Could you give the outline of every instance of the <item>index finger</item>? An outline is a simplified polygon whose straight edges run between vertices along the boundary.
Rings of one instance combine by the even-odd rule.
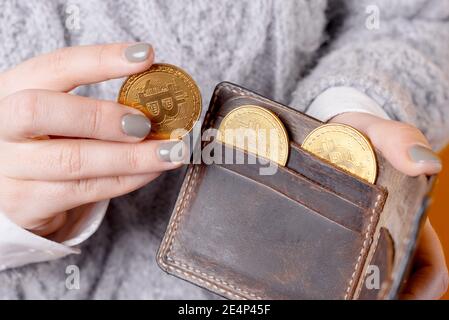
[[[42,89],[67,92],[78,86],[126,76],[146,70],[151,66],[154,58],[154,52],[150,44],[142,43],[132,44],[121,43],[117,44],[69,47],[62,48],[50,53],[35,57],[22,63],[0,75],[0,98],[4,97],[18,91],[28,89]]]

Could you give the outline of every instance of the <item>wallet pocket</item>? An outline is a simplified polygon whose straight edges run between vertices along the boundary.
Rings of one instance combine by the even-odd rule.
[[[339,299],[346,298],[351,290],[367,245],[367,236],[377,219],[377,211],[365,210],[294,171],[279,167],[275,174],[266,177],[259,175],[260,164],[214,164],[209,166],[192,164],[187,174],[186,181],[169,225],[169,233],[160,249],[158,260],[162,268],[190,281],[209,288],[229,298],[263,299]]]
[[[309,209],[315,213],[355,232],[361,233],[365,227],[369,217],[368,211],[362,207],[303,175],[287,167],[280,166],[270,163],[272,170],[267,174],[262,174],[267,167],[267,165],[260,164],[260,158],[238,149],[229,147],[225,145],[220,145],[222,148],[222,159],[220,166],[266,187]],[[236,155],[229,165],[225,163],[225,154],[231,154]],[[247,164],[237,164],[235,158],[246,159]],[[315,161],[321,161],[316,158]],[[307,168],[304,163],[302,165]]]
[[[312,180],[321,186],[357,205],[363,208],[370,208],[380,194],[386,192],[382,187],[369,183],[347,172],[303,149],[296,142],[290,142],[290,152],[287,167]]]
[[[377,198],[379,194],[385,192],[384,188],[363,180],[360,178],[339,168],[325,160],[320,158],[313,154],[303,149],[300,144],[294,141],[290,141],[289,146],[290,151],[286,167],[313,181],[332,192],[341,196],[355,204],[364,208],[369,208]],[[225,116],[222,114],[217,116],[214,126],[216,130]],[[289,129],[297,133],[299,124],[291,122]],[[234,108],[240,105],[236,104]]]

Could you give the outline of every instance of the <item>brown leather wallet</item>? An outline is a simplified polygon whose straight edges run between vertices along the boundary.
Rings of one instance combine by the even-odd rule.
[[[218,128],[223,117],[234,108],[248,104],[261,106],[274,112],[286,126],[290,140],[290,153],[286,167],[279,167],[274,175],[259,175],[260,163],[250,164],[190,164],[157,257],[159,266],[167,272],[231,299],[396,299],[406,279],[420,228],[425,215],[426,199],[433,181],[424,176],[409,177],[395,170],[377,150],[378,174],[376,184],[371,184],[341,170],[302,149],[300,145],[308,133],[323,123],[306,115],[230,83],[220,83],[215,90],[201,130]],[[203,149],[209,143],[219,142],[202,142]],[[245,153],[235,148],[234,154]]]

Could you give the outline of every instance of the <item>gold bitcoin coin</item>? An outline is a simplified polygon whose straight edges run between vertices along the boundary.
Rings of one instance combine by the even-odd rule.
[[[220,124],[217,137],[220,142],[230,145],[248,152],[270,160],[280,165],[285,166],[288,158],[289,150],[289,144],[287,132],[284,126],[278,117],[272,112],[262,107],[251,105],[244,105],[233,110],[227,114]]]
[[[319,157],[326,160],[338,167],[357,176],[371,183],[375,183],[377,172],[377,164],[375,154],[368,139],[361,133],[355,129],[349,126],[341,124],[326,124],[315,129],[306,137],[301,147]]]
[[[119,94],[118,102],[137,109],[143,112],[151,121],[152,127],[148,138],[153,139],[160,139],[179,138],[182,136],[177,129],[182,129],[188,132],[192,129],[195,123],[200,117],[202,104],[200,91],[193,79],[184,71],[177,67],[167,64],[153,64],[149,70],[129,77],[123,84]]]

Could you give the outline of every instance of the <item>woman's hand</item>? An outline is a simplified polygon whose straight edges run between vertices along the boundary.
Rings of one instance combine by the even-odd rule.
[[[422,133],[412,126],[400,122],[385,120],[368,114],[348,112],[334,117],[331,121],[347,124],[359,130],[367,135],[371,141],[382,153],[396,169],[408,175],[415,176],[422,174],[432,175],[439,172],[443,168],[440,159],[431,149],[429,144]],[[445,293],[448,287],[448,272],[441,244],[435,231],[427,220],[421,232],[411,277],[401,299],[438,299]]]
[[[181,164],[162,160],[173,143],[153,141],[140,142],[149,132],[151,124],[140,111],[113,102],[96,100],[67,93],[79,85],[95,83],[114,78],[118,78],[143,71],[149,68],[153,61],[153,49],[147,44],[115,44],[111,45],[76,47],[61,49],[55,52],[31,59],[0,75],[0,209],[15,223],[40,235],[48,235],[64,225],[67,210],[89,203],[111,198],[128,193],[148,183],[165,170],[173,169]],[[48,136],[58,136],[58,139],[49,139]]]

